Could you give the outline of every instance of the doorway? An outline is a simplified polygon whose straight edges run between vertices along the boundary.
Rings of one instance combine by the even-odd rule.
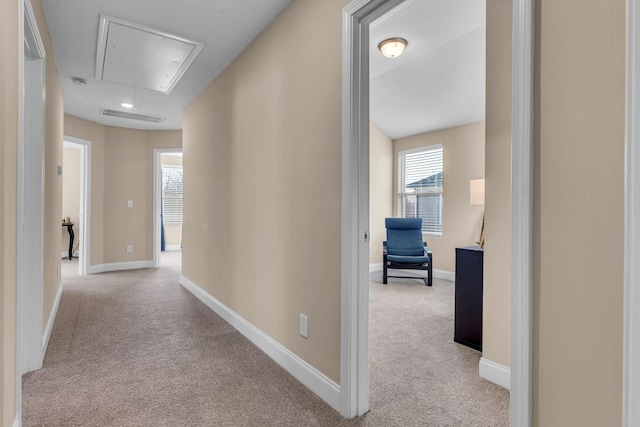
[[[368,339],[369,217],[369,24],[404,2],[404,0],[354,0],[344,9],[343,24],[343,121],[342,216],[341,371],[341,413],[348,418],[361,415],[369,410]],[[513,45],[512,76],[513,80],[512,107],[513,126],[512,131],[512,258],[511,399],[511,425],[528,426],[531,421],[531,299],[532,210],[533,74],[533,2],[529,0],[515,0],[513,6]]]
[[[183,157],[181,149],[154,149],[154,182],[153,225],[154,229],[153,236],[153,263],[156,268],[161,265],[180,270],[182,242],[182,193]]]
[[[61,258],[66,259],[72,264],[73,258],[77,257],[77,274],[84,275],[88,273],[90,262],[90,242],[91,154],[91,141],[65,135],[64,140],[63,165],[63,192],[62,217],[66,222],[68,217],[72,225],[66,227],[62,235],[62,249]],[[73,242],[70,240],[73,234]],[[72,258],[68,258],[70,253]]]
[[[483,0],[445,2],[406,1],[369,25],[370,169],[370,253],[371,273],[369,309],[369,399],[373,417],[381,406],[399,404],[404,393],[415,391],[414,406],[405,410],[406,417],[423,417],[427,424],[457,424],[456,417],[462,416],[494,425],[508,425],[509,392],[485,381],[478,373],[482,352],[482,270],[472,276],[481,291],[469,299],[477,316],[466,321],[466,339],[461,339],[461,302],[455,303],[456,247],[468,247],[460,253],[482,260],[483,253],[473,246],[480,234],[483,206],[472,206],[469,200],[469,181],[485,177],[486,4]],[[417,277],[413,280],[390,278],[387,286],[382,284],[382,241],[386,240],[385,217],[421,218],[422,227],[421,238],[434,253],[434,286],[427,287],[416,270],[388,273]],[[378,46],[398,40],[407,47],[400,56],[388,58]],[[461,392],[455,398],[439,389],[441,384]],[[388,374],[394,360],[414,360],[408,364],[400,363]],[[478,397],[470,400],[462,397],[463,391]],[[459,314],[454,330],[454,310]],[[394,388],[398,391],[392,397],[387,391]],[[504,313],[501,325],[510,321]],[[500,207],[508,217],[508,206]]]

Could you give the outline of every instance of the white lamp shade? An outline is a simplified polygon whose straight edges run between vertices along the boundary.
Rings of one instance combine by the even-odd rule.
[[[470,181],[470,205],[484,205],[485,185],[485,179],[475,179]]]

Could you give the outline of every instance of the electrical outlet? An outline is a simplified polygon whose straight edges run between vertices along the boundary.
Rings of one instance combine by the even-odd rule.
[[[133,245],[127,245],[126,249],[127,253],[133,253]]]
[[[132,208],[133,206],[133,200],[128,200],[127,203],[128,208]]]
[[[300,323],[299,327],[300,331],[300,335],[306,338],[308,337],[308,318],[306,315],[300,314]]]

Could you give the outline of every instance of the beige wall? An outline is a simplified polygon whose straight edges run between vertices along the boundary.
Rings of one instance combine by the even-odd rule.
[[[535,426],[620,426],[622,422],[623,302],[623,251],[625,72],[625,0],[542,0],[537,3],[536,31],[537,41],[535,100],[536,104],[534,230],[534,298],[533,413]]]
[[[81,240],[79,222],[80,205],[81,151],[80,149],[64,147],[63,152],[63,173],[62,178],[63,182],[61,219],[69,217],[74,224],[73,228],[74,232],[74,249],[79,246]],[[69,243],[69,235],[67,227],[61,227],[61,252],[67,254]]]
[[[486,140],[485,165],[486,174],[485,187],[485,232],[483,294],[483,358],[508,367],[511,363],[511,171],[511,96],[512,2],[503,0],[487,0],[487,9]]]
[[[91,181],[90,234],[90,256],[89,265],[101,265],[104,261],[104,250],[103,246],[104,226],[104,160],[106,131],[105,126],[73,116],[66,114],[64,116],[64,134],[86,140],[91,141]]]
[[[105,204],[104,263],[140,261],[152,259],[152,190],[153,186],[152,175],[153,156],[148,147],[147,131],[112,127],[106,127],[105,170]],[[133,253],[126,253],[126,245],[133,245]],[[128,199],[133,201],[133,207],[129,208],[127,204]]]
[[[153,148],[182,148],[182,131],[144,131],[106,126],[105,168],[105,205],[104,262],[109,263],[151,260],[153,256]],[[133,253],[126,253],[127,244],[133,244]],[[133,200],[133,208],[127,208],[127,200]]]
[[[105,263],[144,261],[152,259],[153,175],[153,149],[158,148],[182,148],[182,131],[144,131],[102,125],[65,114],[65,135],[76,137],[91,141],[92,151],[91,167],[92,181],[91,204],[91,265],[99,265]],[[133,245],[133,253],[126,253],[127,244]],[[133,208],[127,208],[127,200],[133,200]]]
[[[425,240],[432,251],[434,259],[433,268],[455,272],[455,247],[474,245],[479,240],[482,222],[483,206],[470,206],[469,180],[484,178],[485,134],[485,122],[478,122],[470,124],[400,139],[394,141],[394,159],[396,159],[399,151],[439,144],[443,144],[443,179],[444,183],[442,212],[443,218],[442,238],[425,236]],[[393,161],[393,187],[397,192],[398,184],[397,161]],[[397,198],[393,197],[394,213],[397,213]]]
[[[370,264],[382,264],[382,243],[386,238],[385,217],[393,217],[393,172],[394,166],[393,141],[385,132],[374,123],[370,121],[370,226]]]
[[[0,390],[0,420],[4,426],[11,426],[15,418],[16,338],[16,253],[17,234],[15,225],[17,220],[17,151],[18,125],[18,18],[18,1],[1,1],[0,6],[0,62],[0,228],[0,311],[0,376],[2,383]]]
[[[333,380],[339,382],[340,362],[341,122],[341,28],[342,10],[349,0],[308,1],[296,0],[185,110],[183,117],[184,147],[184,183],[183,274],[254,325]],[[299,313],[308,314],[310,336],[306,340],[298,334]]]

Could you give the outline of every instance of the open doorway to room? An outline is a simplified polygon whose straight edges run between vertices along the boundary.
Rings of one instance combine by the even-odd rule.
[[[154,262],[155,267],[161,266],[181,270],[182,238],[183,176],[183,158],[182,151],[178,149],[155,149],[154,154]]]
[[[89,265],[90,203],[90,172],[91,166],[90,159],[91,145],[90,141],[72,137],[65,135],[64,140],[62,174],[63,199],[62,204],[62,233],[61,238],[62,278],[74,275],[86,275]]]
[[[485,2],[461,0],[446,3],[407,0],[369,24],[370,125],[369,130],[369,245],[370,261],[369,310],[369,398],[372,411],[390,404],[402,405],[407,398],[412,402],[406,416],[418,423],[441,425],[467,425],[484,423],[497,426],[509,426],[509,391],[480,378],[478,371],[482,341],[482,260],[478,277],[480,292],[473,307],[460,307],[455,282],[457,248],[478,249],[484,207],[470,203],[470,181],[484,178],[485,131],[486,29]],[[388,272],[417,278],[389,279],[385,286],[382,279],[382,242],[385,238],[384,217],[415,217],[423,219],[423,239],[434,253],[434,285],[426,287],[418,270]],[[475,318],[462,316],[476,332],[475,340],[464,345],[454,342],[458,319],[455,312],[476,310]],[[380,46],[386,39],[405,45],[403,56],[385,57]]]
[[[492,141],[508,142],[511,162],[507,164],[510,206],[510,246],[504,262],[510,258],[511,271],[509,275],[510,309],[511,367],[494,366],[493,378],[497,384],[504,384],[510,388],[510,425],[529,426],[531,419],[531,304],[533,173],[533,36],[534,8],[531,0],[518,0],[504,7],[495,3],[486,11],[492,14],[487,36],[491,35],[491,61],[487,60],[487,66],[491,71],[487,76],[492,102],[487,104],[494,125],[499,123],[502,134],[498,137],[492,132]],[[342,215],[341,384],[341,413],[350,417],[362,415],[369,411],[369,284],[370,278],[369,233],[369,149],[370,143],[369,82],[369,24],[406,0],[355,0],[343,10],[343,124]],[[511,31],[501,32],[493,19],[499,16],[513,18]],[[414,408],[418,403],[410,397],[405,408]],[[510,80],[503,72],[509,65],[512,71]]]

